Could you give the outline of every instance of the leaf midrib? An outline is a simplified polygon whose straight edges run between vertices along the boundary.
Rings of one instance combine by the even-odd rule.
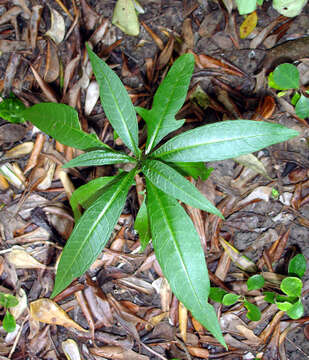
[[[149,144],[147,148],[146,153],[147,154],[151,151],[153,147],[153,143],[154,143],[157,137],[159,130],[164,119],[168,108],[172,100],[173,96],[173,95],[175,92],[176,85],[177,83],[177,86],[180,81],[180,79],[178,79],[178,81],[174,83],[173,89],[169,100],[165,107],[164,106],[162,113],[161,111],[161,116],[158,124],[150,139]],[[162,108],[159,108],[159,112],[160,110]],[[177,120],[174,117],[175,121]],[[150,111],[151,112],[153,109],[150,110]],[[175,114],[174,115],[175,117]]]
[[[164,221],[167,227],[173,241],[174,246],[181,260],[182,267],[186,275],[187,279],[188,282],[191,288],[195,298],[197,301],[200,308],[202,309],[202,303],[201,303],[197,293],[194,288],[193,284],[192,283],[183,259],[183,257],[180,250],[173,232],[171,227],[168,221],[168,218],[164,207],[159,196],[158,196],[155,186],[154,187],[154,192],[156,196],[157,200],[157,204],[160,205],[161,208],[164,215],[163,217],[163,221]]]
[[[234,141],[247,139],[252,138],[256,138],[265,136],[265,132],[264,134],[256,135],[250,135],[252,136],[245,135],[241,137],[237,137],[220,139],[209,141],[203,143],[199,143],[188,146],[179,147],[160,153],[156,153],[161,149],[156,150],[153,154],[157,158],[168,155],[173,153],[178,152],[185,150],[189,150],[198,147],[208,145],[225,142],[230,142]],[[277,135],[277,133],[269,133],[266,135]],[[164,146],[169,143],[165,143],[162,147],[164,147]],[[171,142],[172,145],[172,141],[176,139],[172,139]],[[279,135],[283,135],[281,134],[279,133]],[[185,131],[184,136],[186,133]],[[175,140],[179,140],[179,137],[178,139]],[[266,144],[265,147],[267,146]]]
[[[101,219],[104,215],[115,199],[123,189],[127,183],[128,182],[128,178],[124,178],[121,184],[114,193],[110,199],[102,210],[96,221],[94,222],[93,223],[88,234],[82,242],[81,245],[78,250],[73,259],[72,263],[73,265],[75,261],[79,256],[86,243],[90,237],[97,226]],[[61,279],[61,280],[67,276],[67,274],[69,274],[72,267],[72,266],[68,268],[68,269],[64,274]],[[87,212],[90,208],[91,210],[91,207],[87,209]]]
[[[125,128],[130,139],[131,145],[132,143],[134,153],[138,156],[139,152],[139,150],[135,143],[135,142],[128,127],[122,112],[118,104],[117,98],[116,97],[113,92],[112,87],[108,78],[103,71],[100,75],[104,77],[109,88],[109,91],[113,98],[115,107],[117,108],[118,112],[120,115],[121,122],[122,122]],[[109,65],[104,64],[107,66]]]

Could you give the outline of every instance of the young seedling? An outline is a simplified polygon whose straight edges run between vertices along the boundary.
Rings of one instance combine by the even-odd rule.
[[[211,213],[223,218],[219,210],[196,189],[183,175],[197,175],[208,176],[208,170],[205,170],[204,162],[232,158],[257,151],[265,147],[298,136],[297,132],[277,124],[258,121],[240,120],[225,121],[202,126],[173,137],[162,145],[162,140],[169,134],[182,126],[186,120],[176,120],[175,116],[184,103],[194,68],[194,57],[191,53],[183,55],[177,59],[157,90],[150,111],[139,107],[134,108],[125,88],[116,74],[88,46],[88,53],[96,79],[99,85],[101,102],[104,112],[113,128],[129,150],[129,154],[116,151],[104,144],[94,135],[89,135],[81,130],[77,113],[74,109],[64,104],[46,103],[37,104],[23,111],[22,116],[44,132],[65,145],[84,150],[83,154],[65,164],[65,168],[85,166],[98,166],[122,163],[133,163],[133,169],[129,173],[124,171],[112,177],[96,179],[76,190],[72,197],[71,201],[76,221],[74,229],[63,250],[58,266],[54,289],[51,297],[55,296],[90,267],[107,243],[122,211],[129,191],[137,173],[143,173],[146,183],[146,202],[141,206],[136,226],[145,248],[151,237],[155,253],[163,272],[176,296],[191,312],[194,317],[202,324],[225,346],[224,341],[214,308],[208,302],[210,286],[204,253],[195,227],[179,201]],[[139,148],[136,112],[145,120],[148,133],[145,152]],[[82,215],[78,207],[79,203],[85,210]]]
[[[268,81],[268,86],[274,89],[280,90],[276,96],[283,96],[287,94],[287,90],[294,90],[293,95],[291,99],[291,103],[295,106],[296,115],[303,119],[309,117],[309,95],[305,96],[305,95],[300,88],[300,78],[299,73],[297,67],[292,64],[285,63],[276,67],[274,71],[269,74]],[[308,95],[309,93],[307,90],[306,92]]]
[[[304,310],[301,300],[301,293],[303,284],[300,278],[303,276],[306,270],[306,262],[305,257],[301,254],[294,256],[289,263],[288,270],[289,276],[283,279],[280,285],[280,289],[284,295],[269,291],[264,291],[264,300],[269,303],[276,304],[279,310],[285,311],[288,316],[293,319],[297,319],[303,316]],[[258,321],[261,317],[261,313],[258,307],[250,302],[244,297],[233,293],[229,293],[221,288],[211,287],[209,296],[213,301],[221,303],[226,306],[230,306],[241,301],[248,311],[246,315],[249,320]],[[248,291],[263,289],[265,282],[264,278],[261,274],[257,274],[250,277],[247,281],[247,285]]]
[[[18,301],[16,297],[12,295],[1,292],[0,293],[0,304],[5,310],[5,315],[2,321],[2,325],[3,329],[7,332],[12,332],[15,330],[16,326],[16,322],[14,317],[9,311],[9,309],[18,305]]]

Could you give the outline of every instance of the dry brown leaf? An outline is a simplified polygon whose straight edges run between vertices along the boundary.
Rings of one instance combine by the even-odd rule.
[[[60,72],[60,68],[58,55],[56,46],[51,40],[47,41],[47,47],[46,64],[44,78],[44,80],[48,83],[55,81],[59,76]]]
[[[167,65],[171,58],[174,47],[174,36],[171,34],[169,34],[169,39],[166,45],[160,54],[159,58],[158,59],[157,66],[158,70],[160,70],[164,68]]]
[[[23,269],[47,269],[46,265],[42,264],[38,261],[26,251],[24,249],[16,247],[17,248],[13,247],[11,251],[6,255],[7,260],[16,268]]]
[[[132,350],[126,350],[118,346],[105,346],[101,347],[91,348],[90,351],[92,354],[115,360],[149,360],[149,356],[142,355],[137,353]]]
[[[62,348],[67,360],[79,360],[83,359],[81,357],[77,343],[72,339],[67,339],[67,340],[62,342]]]
[[[161,308],[163,312],[168,312],[170,308],[170,306],[172,295],[171,289],[169,284],[167,280],[163,277],[159,277],[159,278],[155,280],[152,284],[153,287],[157,292],[160,296],[161,302]]]
[[[214,58],[210,56],[204,54],[200,54],[199,56],[198,54],[198,60],[197,64],[200,68],[207,69],[212,69],[219,70],[225,73],[241,77],[245,76],[245,74],[239,69],[234,66],[227,64],[220,60]]]
[[[7,143],[19,141],[23,139],[26,133],[27,129],[23,125],[17,124],[7,123],[1,126],[0,127],[0,143]]]
[[[32,150],[34,145],[33,142],[25,142],[21,144],[20,144],[5,152],[4,157],[7,159],[18,158],[23,157],[31,153]]]
[[[45,33],[45,35],[51,38],[57,45],[61,43],[63,41],[65,34],[65,23],[63,18],[61,14],[53,8],[49,7],[51,15],[51,26],[49,30]]]
[[[36,69],[31,65],[30,66],[35,78],[43,92],[46,97],[49,101],[57,103],[58,101],[54,91],[52,89],[42,78]]]
[[[207,349],[199,347],[191,346],[187,346],[187,348],[190,354],[193,356],[204,359],[208,359],[209,357],[209,351]]]
[[[33,50],[34,48],[35,50],[38,33],[39,26],[43,9],[43,6],[39,5],[36,5],[32,7],[32,11],[29,25],[29,29],[30,43]]]
[[[276,104],[275,100],[272,96],[268,95],[267,95],[260,101],[257,109],[254,114],[252,118],[252,120],[260,120],[269,119],[273,114],[276,108]]]
[[[33,319],[47,324],[63,326],[67,328],[73,328],[79,331],[86,332],[89,331],[83,328],[71,319],[63,309],[57,304],[53,300],[45,298],[36,300],[30,303],[30,314]]]
[[[187,339],[187,331],[188,315],[188,311],[184,305],[180,302],[179,303],[178,311],[179,317],[179,327],[181,336],[184,342],[186,343]]]
[[[149,34],[152,38],[161,51],[164,49],[164,44],[160,37],[152,31],[152,30],[146,23],[142,22],[141,23],[141,24]]]
[[[187,48],[192,49],[194,48],[194,35],[192,29],[192,25],[191,20],[190,18],[186,18],[183,23],[182,28],[182,32],[185,44],[186,44]]]

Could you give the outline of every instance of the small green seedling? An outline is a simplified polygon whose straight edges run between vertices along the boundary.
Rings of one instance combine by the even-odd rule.
[[[254,152],[273,144],[287,140],[299,134],[295,131],[278,124],[259,121],[241,120],[224,121],[202,126],[173,137],[166,142],[162,142],[167,135],[181,127],[186,120],[176,120],[175,116],[184,104],[194,68],[194,57],[191,53],[183,55],[176,60],[157,90],[150,110],[139,107],[134,107],[125,88],[115,72],[88,47],[88,52],[93,71],[100,88],[101,104],[110,123],[127,148],[127,152],[118,152],[101,142],[96,136],[86,133],[81,130],[77,112],[65,104],[45,103],[37,104],[24,110],[21,115],[41,130],[65,145],[84,150],[83,154],[65,164],[64,168],[108,165],[120,163],[131,163],[133,169],[129,172],[122,171],[113,177],[96,179],[76,190],[71,199],[71,203],[76,220],[74,229],[63,250],[59,263],[52,297],[54,297],[90,267],[107,243],[122,211],[129,191],[134,182],[135,175],[140,173],[144,176],[146,184],[146,200],[139,210],[136,226],[144,249],[151,238],[157,259],[175,295],[191,312],[194,317],[202,324],[225,346],[224,341],[214,308],[208,302],[210,286],[205,257],[198,234],[190,218],[179,201],[211,213],[223,218],[222,213],[183,176],[207,178],[211,170],[205,168],[204,162],[227,159]],[[148,133],[145,150],[139,149],[137,113],[142,117],[146,124]],[[82,215],[79,205],[86,210]],[[250,311],[250,305],[244,302]]]
[[[16,326],[16,322],[14,317],[9,311],[9,309],[18,305],[18,301],[16,297],[12,295],[1,292],[0,293],[0,304],[5,310],[5,315],[2,321],[2,325],[3,329],[7,332],[12,332],[15,330]]]
[[[309,98],[305,94],[301,92],[300,87],[300,78],[299,73],[297,67],[292,64],[285,63],[276,67],[274,71],[269,74],[268,81],[268,85],[272,88],[278,90],[277,96],[283,96],[287,94],[287,90],[294,90],[293,95],[291,99],[291,103],[295,106],[295,111],[297,116],[304,119],[309,117]],[[309,92],[305,93],[309,94]]]
[[[289,263],[288,270],[289,276],[283,279],[280,285],[280,289],[284,295],[269,291],[264,291],[264,300],[269,303],[276,304],[279,310],[285,311],[288,316],[293,319],[297,319],[303,316],[304,310],[301,300],[301,293],[303,284],[300,278],[303,276],[306,270],[306,262],[305,257],[301,254],[294,256]],[[249,320],[256,321],[260,320],[261,312],[257,306],[246,300],[246,298],[236,294],[226,292],[225,290],[215,287],[211,287],[209,296],[213,301],[221,303],[227,307],[241,301],[248,311],[246,315]],[[257,274],[250,277],[247,281],[247,285],[248,291],[262,289],[265,284],[265,280],[261,274]]]

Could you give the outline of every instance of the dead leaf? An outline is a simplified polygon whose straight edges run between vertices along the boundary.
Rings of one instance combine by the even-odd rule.
[[[190,355],[200,358],[204,359],[208,359],[209,357],[209,351],[207,349],[199,347],[191,346],[187,346],[188,352],[189,350]]]
[[[67,339],[67,340],[62,342],[62,348],[67,360],[79,360],[83,359],[81,357],[77,343],[72,339]]]
[[[21,144],[20,144],[5,152],[4,157],[4,158],[8,159],[11,159],[23,157],[31,153],[32,150],[34,145],[33,142],[25,142]]]
[[[258,17],[256,11],[253,11],[252,13],[248,15],[240,26],[240,38],[243,39],[249,36],[249,35],[255,28],[257,24]]]
[[[242,77],[246,75],[241,71],[241,70],[230,64],[225,63],[222,61],[214,58],[210,56],[204,54],[200,54],[199,56],[198,54],[198,59],[197,66],[204,69],[212,69],[219,70],[225,73],[232,75]]]
[[[112,24],[116,25],[118,27],[125,33],[132,36],[139,36],[139,24],[138,19],[134,5],[133,0],[118,0],[115,6],[112,20]]]
[[[251,154],[247,154],[245,155],[241,155],[233,159],[235,161],[246,167],[247,167],[259,174],[263,175],[265,177],[269,180],[271,180],[272,179],[268,176],[267,171],[264,165],[255,155]]]
[[[109,359],[118,360],[149,360],[149,356],[142,355],[137,353],[132,350],[126,350],[118,346],[113,346],[109,345],[109,346],[98,347],[94,348],[90,348],[90,352],[95,355],[101,356]]]
[[[12,247],[14,248],[6,255],[7,260],[16,268],[23,269],[46,269],[46,265],[42,264],[38,261],[26,251],[24,249],[16,247],[17,248]]]
[[[7,143],[19,141],[23,139],[26,133],[27,129],[25,126],[18,124],[7,123],[1,126],[0,127],[0,143]]]
[[[87,89],[86,98],[85,103],[84,112],[86,116],[89,116],[94,108],[98,100],[100,95],[99,90],[99,86],[97,82],[95,81],[91,81]]]
[[[167,65],[171,58],[173,50],[174,50],[174,36],[171,34],[170,33],[168,42],[160,54],[157,64],[157,69],[160,70],[164,68]]]
[[[48,83],[55,81],[59,76],[60,72],[59,58],[58,57],[57,48],[53,42],[49,40],[47,44],[46,64],[45,69],[44,80]]]
[[[260,101],[257,109],[254,114],[252,118],[252,120],[260,120],[269,119],[273,114],[276,108],[276,104],[275,100],[272,96],[268,95],[267,95]]]
[[[181,336],[184,342],[186,343],[187,337],[187,331],[188,315],[188,311],[184,305],[180,302],[179,303],[178,311],[179,315],[179,327]]]
[[[36,45],[36,41],[37,39],[39,26],[43,9],[43,6],[39,5],[36,5],[32,7],[32,11],[30,20],[29,29],[30,42],[32,49],[35,49]]]
[[[73,328],[79,331],[86,332],[89,331],[83,328],[71,319],[63,309],[57,304],[53,300],[45,298],[36,300],[30,303],[30,314],[33,319],[47,324],[63,326],[67,328]]]
[[[147,31],[154,41],[161,51],[162,50],[164,49],[164,44],[160,37],[155,33],[153,31],[146,23],[142,22],[141,23],[142,25],[146,31]]]
[[[57,11],[49,6],[51,17],[51,26],[49,30],[45,33],[45,35],[51,38],[57,45],[61,43],[63,41],[65,34],[65,23],[63,18],[58,11]]]

